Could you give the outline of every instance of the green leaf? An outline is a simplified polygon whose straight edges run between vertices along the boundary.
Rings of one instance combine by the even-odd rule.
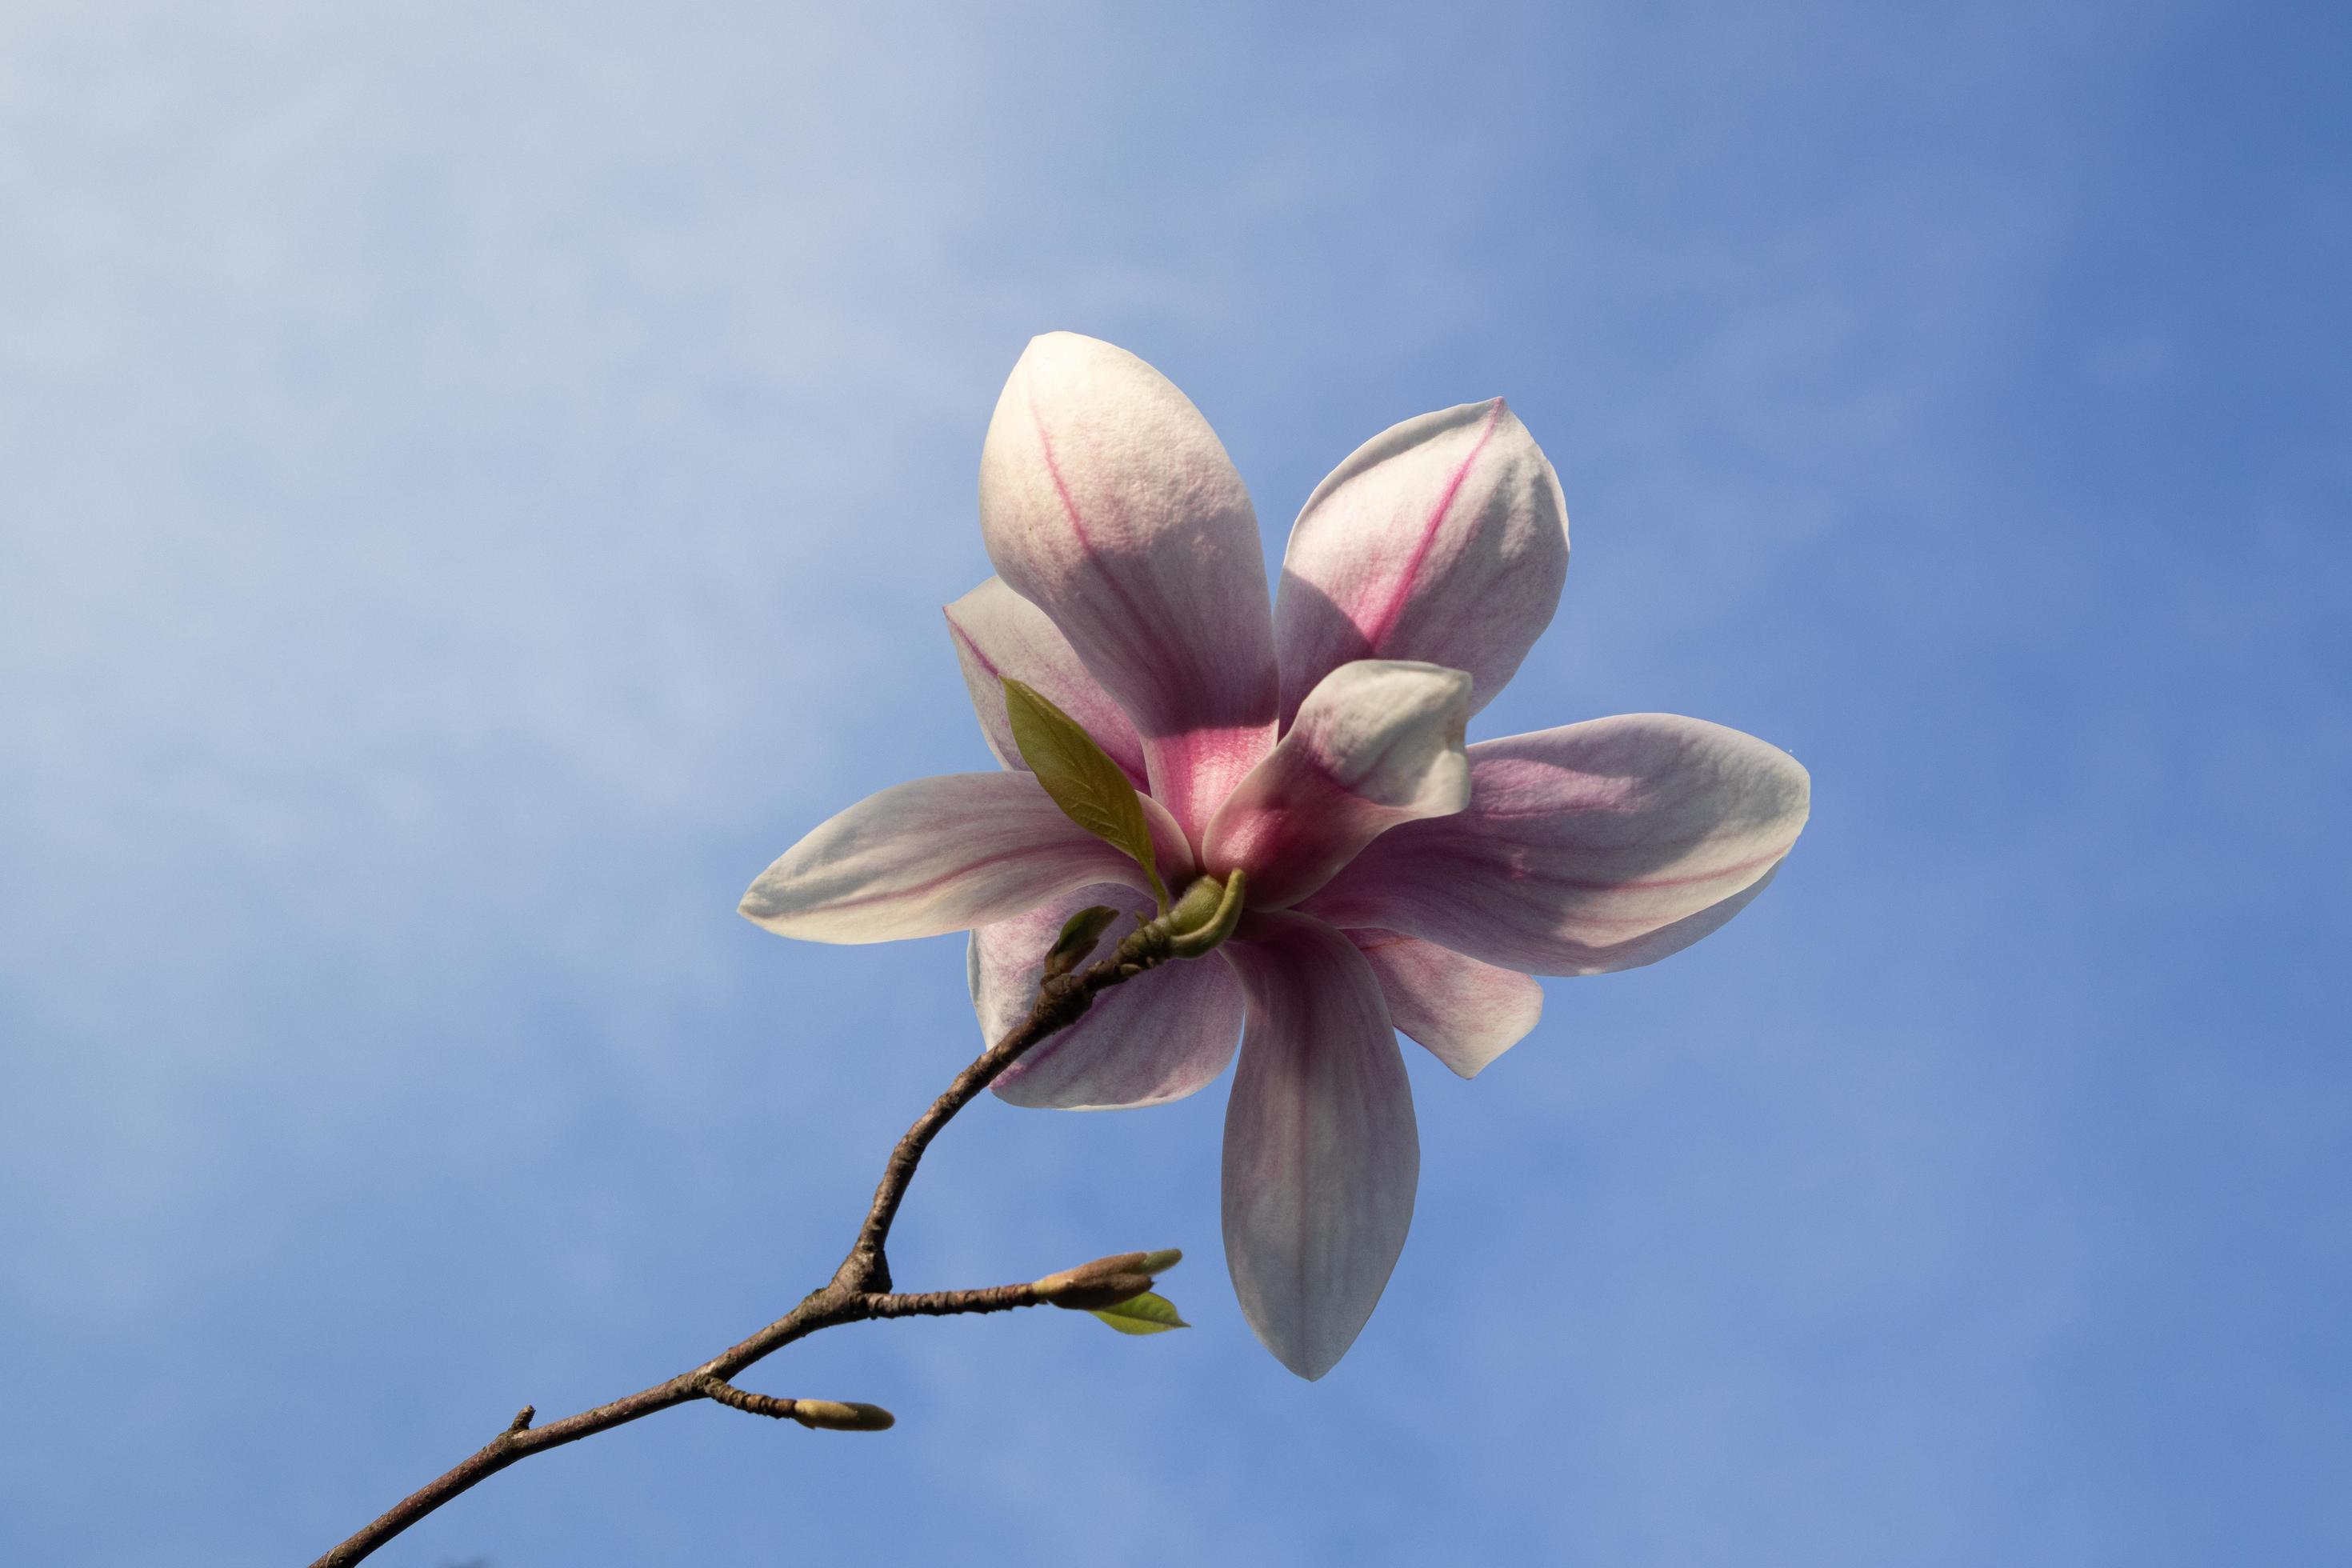
[[[1143,869],[1162,912],[1168,908],[1168,895],[1158,876],[1151,837],[1139,797],[1127,776],[1076,721],[1025,683],[1008,678],[1003,681],[1012,734],[1024,762],[1060,809],[1076,824],[1130,856]]]
[[[1118,917],[1118,911],[1108,906],[1093,906],[1076,911],[1065,922],[1044,963],[1043,973],[1048,977],[1067,973],[1097,946],[1102,934]]]
[[[1119,1332],[1134,1335],[1151,1334],[1192,1326],[1183,1321],[1172,1303],[1155,1293],[1144,1292],[1113,1307],[1091,1310],[1094,1315]]]

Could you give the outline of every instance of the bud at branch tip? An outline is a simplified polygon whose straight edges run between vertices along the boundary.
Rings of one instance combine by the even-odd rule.
[[[1041,1279],[1032,1286],[1042,1301],[1070,1310],[1093,1310],[1118,1304],[1150,1290],[1157,1276],[1181,1260],[1181,1250],[1171,1248],[1150,1252],[1132,1252],[1103,1258]]]
[[[797,1399],[793,1402],[791,1418],[812,1429],[856,1431],[876,1431],[887,1429],[895,1425],[895,1416],[886,1409],[870,1404],[814,1399]]]

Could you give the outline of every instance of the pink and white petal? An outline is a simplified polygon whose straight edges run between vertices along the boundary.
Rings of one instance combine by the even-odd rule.
[[[1006,768],[1028,771],[1011,732],[1002,682],[1007,677],[1025,682],[1078,721],[1139,789],[1148,784],[1141,742],[1130,720],[1088,672],[1049,616],[993,576],[943,609],[959,661],[986,741],[993,753]]]
[[[1033,339],[1011,374],[992,417],[981,458],[980,507],[985,547],[1005,584],[1045,612],[1139,732],[1152,792],[1190,833],[1198,834],[1213,807],[1272,744],[1278,686],[1260,540],[1247,492],[1214,432],[1180,390],[1134,354],[1093,339],[1060,331]]]
[[[1696,719],[1651,714],[1615,717],[1470,746],[1473,802],[1459,815],[1400,826],[1375,842],[1307,904],[1308,911],[1344,928],[1380,927],[1419,937],[1491,963],[1535,973],[1596,973],[1655,962],[1727,921],[1791,848],[1809,815],[1809,774],[1792,757],[1759,739]]]
[[[1318,889],[1377,837],[1401,824],[1461,810],[1469,802],[1470,776],[1463,742],[1471,694],[1471,679],[1461,671],[1404,661],[1361,660],[1334,669],[1309,695],[1276,748],[1244,778],[1217,812],[1204,838],[1204,863],[1221,879],[1237,867],[1247,873],[1247,906],[1259,910],[1286,908]]]
[[[1075,888],[1108,881],[1142,888],[1143,874],[1131,859],[1068,820],[1027,773],[952,773],[886,789],[820,825],[763,871],[741,900],[740,913],[777,934],[825,942],[860,943],[928,936],[1001,921]]]
[[[1456,1075],[1468,1079],[1529,1033],[1539,1020],[1544,1001],[1541,984],[1526,973],[1485,963],[1424,941],[1387,931],[1368,928],[1346,932],[1371,963],[1394,1027],[1422,1045]]]
[[[1705,909],[1625,942],[1595,950],[1588,957],[1586,973],[1612,973],[1652,963],[1676,953],[1721,928],[1768,889],[1784,862],[1777,863],[1754,883]]]
[[[1267,1350],[1302,1378],[1318,1379],[1342,1357],[1374,1309],[1403,1246],[1412,1213],[1419,1165],[1417,1133],[1408,1081],[1378,981],[1365,956],[1340,933],[1317,921],[1291,914],[1257,914],[1223,948],[1248,997],[1248,1021],[1226,1120],[1223,1165],[1223,1226],[1229,1268],[1244,1315]]]
[[[1244,1018],[1240,984],[1225,963],[1213,956],[1170,963],[1100,994],[1076,1023],[1044,1040],[994,1081],[995,1092],[1013,1104],[1033,1108],[1094,1110],[1153,1105],[1186,1097],[1216,1079],[1234,1055]],[[1064,896],[1026,915],[974,931],[968,952],[968,977],[982,1035],[992,1043],[1021,1022],[1034,1003],[1045,957],[1065,921],[1079,910],[1096,903],[1150,917],[1150,900],[1122,887],[1097,885]],[[1133,926],[1121,921],[1108,931],[1084,963],[1105,955]]]
[[[1276,617],[1284,725],[1326,673],[1352,659],[1415,659],[1468,671],[1474,679],[1473,712],[1500,691],[1554,615],[1570,554],[1564,502],[1555,471],[1533,438],[1500,398],[1432,413],[1400,424],[1360,447],[1318,486],[1293,527],[1279,583]]]

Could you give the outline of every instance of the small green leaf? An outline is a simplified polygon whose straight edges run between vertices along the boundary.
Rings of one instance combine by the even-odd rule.
[[[1044,963],[1043,973],[1048,977],[1067,973],[1097,946],[1104,931],[1118,918],[1118,910],[1106,906],[1094,906],[1078,910],[1065,922]]]
[[[1119,1332],[1134,1335],[1151,1334],[1191,1326],[1183,1321],[1172,1303],[1155,1293],[1145,1292],[1112,1307],[1092,1310],[1092,1314]]]
[[[1059,808],[1077,825],[1132,857],[1143,869],[1161,911],[1168,908],[1169,899],[1157,873],[1151,837],[1139,797],[1127,776],[1077,721],[1028,685],[1009,678],[1003,680],[1012,734],[1024,760]]]

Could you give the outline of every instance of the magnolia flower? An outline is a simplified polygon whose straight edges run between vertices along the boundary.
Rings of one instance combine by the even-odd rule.
[[[1591,974],[1656,962],[1717,929],[1763,889],[1808,815],[1808,774],[1784,752],[1738,731],[1684,717],[1629,714],[1465,746],[1465,724],[1511,676],[1556,609],[1568,556],[1563,500],[1551,465],[1501,399],[1450,408],[1401,423],[1359,448],[1316,489],[1293,528],[1271,616],[1255,518],[1244,484],[1207,422],[1176,387],[1139,358],[1102,342],[1060,332],[1030,342],[998,402],[981,458],[980,516],[995,575],[945,611],[982,730],[1004,771],[928,778],[884,791],[825,823],[771,866],[743,899],[743,913],[782,935],[859,943],[968,930],[971,1000],[992,1040],[1025,1016],[1062,922],[1089,904],[1152,913],[1142,867],[1064,815],[1025,767],[1009,723],[1003,680],[1023,681],[1081,723],[1141,795],[1160,876],[1171,890],[1244,871],[1246,913],[1222,947],[1104,993],[1077,1024],[1038,1045],[994,1085],[1015,1105],[1071,1109],[1150,1106],[1193,1093],[1218,1077],[1241,1043],[1223,1144],[1223,1227],[1232,1282],[1255,1332],[1285,1366],[1311,1380],[1335,1365],[1370,1317],[1402,1249],[1413,1206],[1420,1155],[1399,1030],[1468,1079],[1531,1030],[1541,1010],[1540,975]]]

